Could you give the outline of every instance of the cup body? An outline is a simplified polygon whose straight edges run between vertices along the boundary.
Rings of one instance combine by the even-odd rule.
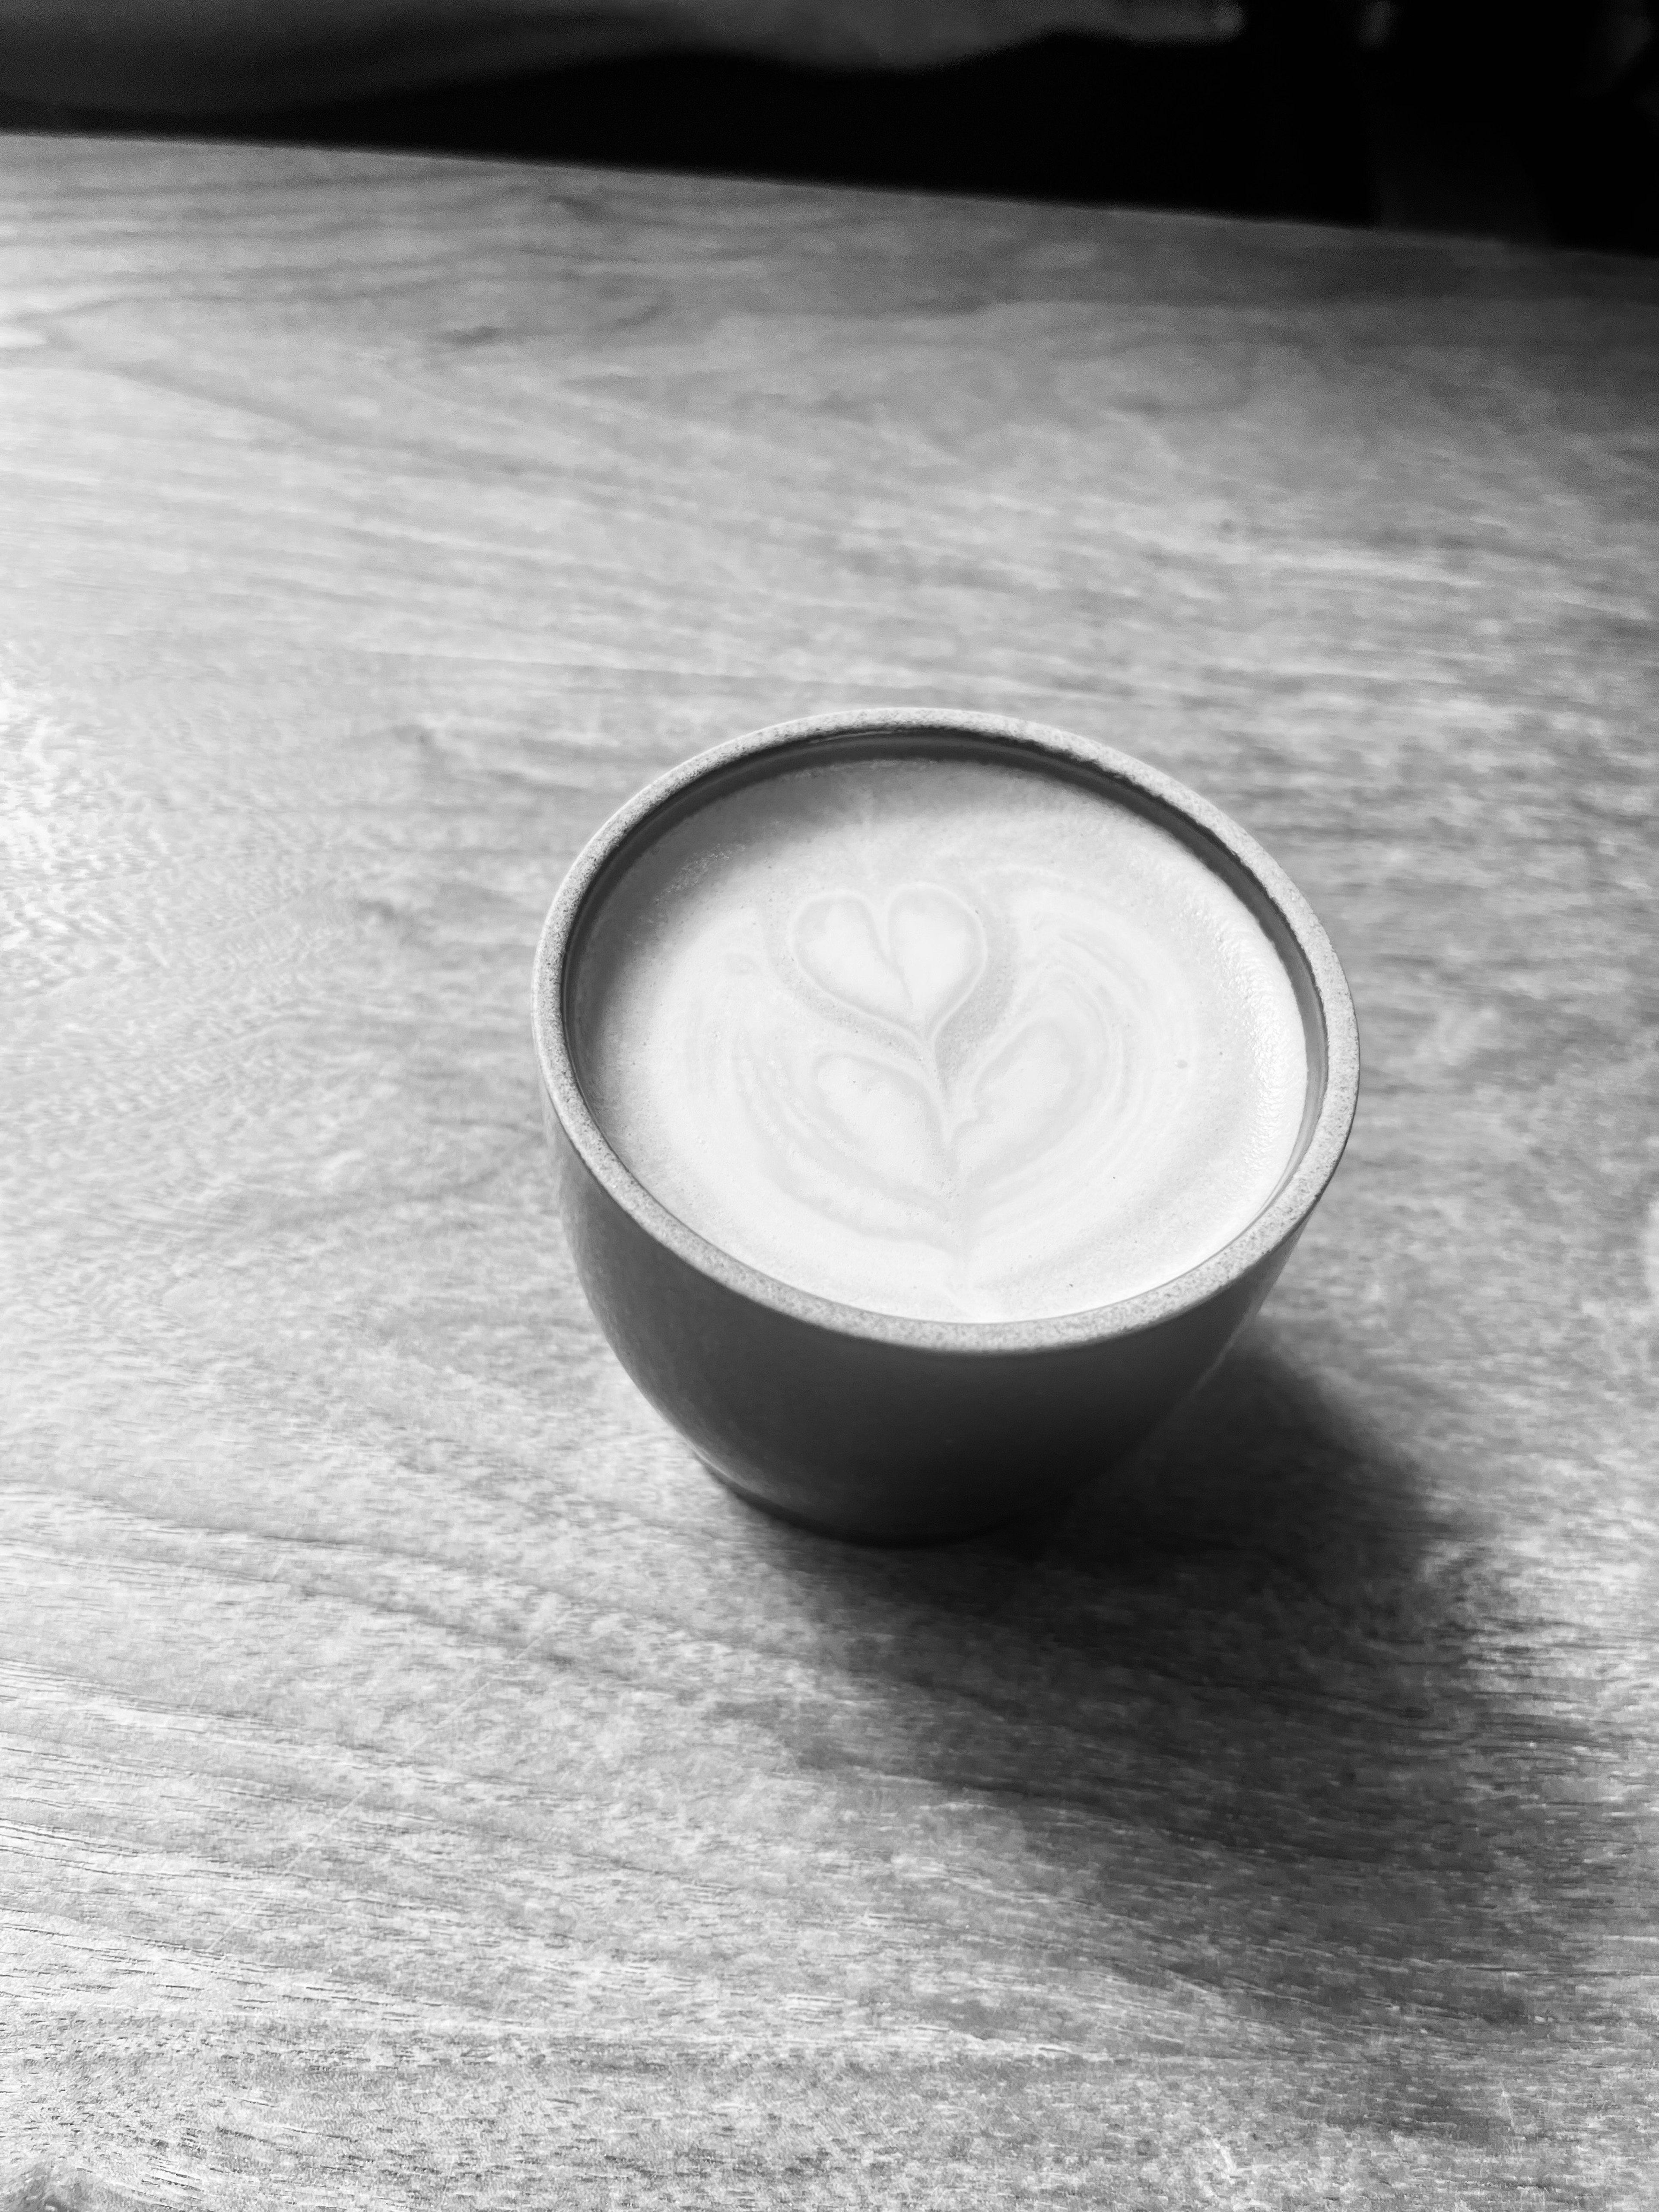
[[[796,1522],[848,1539],[900,1543],[958,1536],[1052,1506],[1118,1462],[1206,1375],[1268,1291],[1342,1153],[1358,1098],[1358,1038],[1352,1003],[1333,950],[1305,902],[1261,848],[1206,801],[1127,757],[1056,731],[985,715],[876,711],[787,724],[732,741],[659,779],[608,822],[574,863],[550,914],[536,959],[535,1021],[547,1132],[555,1154],[562,1217],[580,1278],[600,1327],[631,1378],[719,1478],[754,1502]],[[1308,1097],[1296,1153],[1275,1194],[1245,1231],[1174,1281],[1090,1312],[1013,1323],[915,1321],[835,1303],[763,1274],[706,1242],[659,1205],[613,1151],[583,1096],[564,1013],[585,923],[633,844],[731,781],[766,775],[839,747],[1015,757],[1098,788],[1177,833],[1229,882],[1268,932],[1290,975],[1302,1014],[1309,1066]]]

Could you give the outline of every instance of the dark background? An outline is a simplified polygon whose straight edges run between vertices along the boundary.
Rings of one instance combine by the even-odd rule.
[[[1646,253],[1659,251],[1659,43],[1651,0],[1250,0],[1243,36],[1222,47],[1150,49],[1068,36],[921,72],[837,72],[702,53],[606,62],[397,97],[177,122],[0,105],[0,118],[21,127],[147,128],[232,137],[420,148],[602,163],[854,181],[1488,234]]]

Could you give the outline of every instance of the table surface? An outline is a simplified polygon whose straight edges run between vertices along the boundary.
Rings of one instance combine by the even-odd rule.
[[[5,808],[0,1696],[0,2205],[340,2206],[1650,2206],[1659,2200],[1659,1525],[1652,724],[1659,661],[1659,268],[1498,246],[1066,209],[344,154],[22,139],[2,142],[0,799]],[[529,958],[544,908],[577,845],[647,775],[730,732],[823,707],[888,702],[1017,711],[1119,743],[1200,787],[1263,838],[1326,919],[1354,984],[1368,1066],[1349,1158],[1264,1315],[1200,1401],[1061,1522],[938,1552],[869,1553],[775,1526],[711,1485],[621,1376],[587,1316],[558,1231],[528,1043]]]

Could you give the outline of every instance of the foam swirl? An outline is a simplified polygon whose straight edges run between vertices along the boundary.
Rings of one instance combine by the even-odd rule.
[[[1301,1028],[1289,981],[1264,933],[1234,895],[1175,838],[1123,809],[1035,774],[981,765],[895,761],[796,772],[712,804],[652,847],[610,896],[584,963],[577,1024],[585,1087],[614,1145],[664,1202],[714,1242],[788,1281],[872,1309],[941,1318],[1004,1318],[1076,1310],[1164,1280],[1213,1251],[1265,1204],[1293,1148],[1307,1078]]]

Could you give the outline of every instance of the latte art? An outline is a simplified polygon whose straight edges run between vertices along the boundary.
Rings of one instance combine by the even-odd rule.
[[[1060,1154],[1086,1147],[1098,1171],[1112,1151],[1133,1145],[1146,1098],[1131,1096],[1146,1058],[1125,1048],[1154,1018],[1134,967],[1086,938],[1087,915],[1064,915],[1064,885],[1005,885],[1006,914],[979,913],[944,885],[904,885],[878,912],[860,894],[842,892],[806,902],[789,934],[793,962],[774,962],[774,981],[814,1004],[805,1023],[781,1011],[763,1029],[719,1023],[710,1034],[732,1039],[734,1064],[715,1079],[729,1085],[777,1182],[860,1231],[902,1237],[922,1227],[942,1245],[986,1261],[992,1241],[1054,1242],[1060,1225],[1043,1217],[1066,1201]],[[1043,964],[1020,973],[1016,951],[1021,939],[1043,945]],[[1009,939],[994,966],[987,925]]]
[[[708,802],[633,859],[605,896],[578,967],[571,1016],[579,1074],[597,1120],[623,1160],[662,1203],[712,1243],[788,1283],[871,1310],[941,1320],[1032,1318],[1103,1304],[1168,1279],[1215,1252],[1261,1210],[1291,1160],[1303,1115],[1308,1072],[1301,1021],[1288,975],[1259,924],[1232,891],[1175,836],[1108,799],[1033,769],[901,757],[796,769]]]

